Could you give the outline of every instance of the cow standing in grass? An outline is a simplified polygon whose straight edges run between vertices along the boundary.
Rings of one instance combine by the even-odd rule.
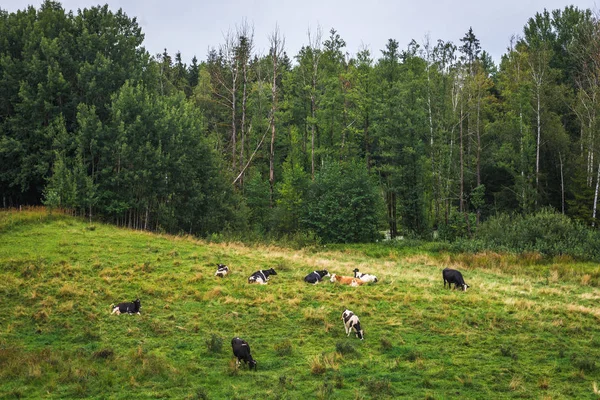
[[[470,286],[466,284],[461,273],[458,271],[453,269],[445,268],[443,271],[444,289],[447,281],[449,289],[451,288],[451,284],[454,283],[456,289],[460,287],[462,291],[466,291]]]
[[[346,309],[342,314],[341,318],[344,323],[345,330],[348,337],[350,334],[352,329],[355,329],[356,335],[360,340],[364,340],[364,333],[361,327],[359,319],[352,311]]]
[[[248,343],[244,340],[238,337],[234,337],[231,342],[233,353],[236,358],[236,367],[238,367],[242,360],[250,367],[248,368],[256,370],[257,363],[252,357],[250,353],[250,347]]]

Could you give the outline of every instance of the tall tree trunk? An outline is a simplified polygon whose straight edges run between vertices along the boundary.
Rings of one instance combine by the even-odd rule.
[[[600,163],[598,163],[598,169],[596,183],[594,200],[592,218],[592,227],[594,227],[595,226],[598,197],[600,182]]]
[[[276,130],[275,117],[277,109],[277,87],[278,65],[279,58],[282,52],[283,52],[285,40],[279,37],[279,31],[276,26],[274,33],[270,36],[271,48],[271,52],[273,72],[272,81],[272,94],[271,123],[271,140],[269,158],[269,173],[270,195],[270,206],[274,207],[274,185],[275,181],[274,172],[274,160],[275,146]]]
[[[541,135],[541,92],[540,94],[541,88],[541,84],[536,84],[536,98],[537,102],[536,115],[537,130],[536,151],[536,193],[539,194],[539,181],[540,159]],[[538,196],[536,196],[535,203],[537,207],[538,201]]]
[[[562,154],[559,150],[560,173],[561,179],[561,207],[562,213],[564,216],[565,212],[565,192],[564,181],[563,160]]]
[[[464,202],[464,154],[463,131],[463,105],[461,100],[460,111],[460,128],[459,132],[460,136],[460,182],[459,205],[459,210],[461,213],[465,211]]]

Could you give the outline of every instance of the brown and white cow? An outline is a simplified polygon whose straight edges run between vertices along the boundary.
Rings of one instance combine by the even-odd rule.
[[[358,278],[347,276],[342,276],[334,274],[331,274],[330,282],[335,283],[344,284],[352,286],[359,286],[364,284],[365,282]]]

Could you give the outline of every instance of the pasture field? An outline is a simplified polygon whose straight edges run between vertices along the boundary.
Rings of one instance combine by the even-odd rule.
[[[597,264],[574,262],[566,258],[545,261],[533,254],[518,257],[498,254],[452,255],[420,250],[396,250],[393,245],[323,246],[297,250],[275,247],[214,243],[188,238],[133,231],[36,210],[0,214],[0,398],[62,398],[286,399],[369,399],[373,398],[444,399],[600,399],[600,270]],[[359,287],[336,286],[327,282],[312,286],[301,279],[316,268],[350,276],[355,268],[379,276],[380,282]],[[257,372],[235,367],[229,341],[236,335],[248,341],[258,365]],[[442,288],[441,270],[448,266],[460,269],[471,288],[466,293]],[[346,307],[358,314],[365,332],[365,341],[346,336],[340,317]],[[141,315],[110,315],[110,304],[138,298],[142,301]],[[272,267],[279,273],[266,285],[249,285],[245,282],[252,271]],[[213,277],[217,263],[228,264],[232,272],[224,279]]]

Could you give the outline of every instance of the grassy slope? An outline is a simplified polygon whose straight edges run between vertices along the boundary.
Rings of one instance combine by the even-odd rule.
[[[287,249],[204,243],[196,240],[129,231],[99,224],[93,230],[80,220],[37,212],[12,213],[0,212],[0,395],[55,398],[82,397],[111,398],[217,398],[246,399],[269,398],[459,398],[598,398],[593,384],[600,381],[600,289],[583,284],[599,273],[597,265],[552,264],[536,274],[532,268],[460,268],[472,288],[466,293],[442,289],[441,268],[452,264],[449,258],[418,255],[403,256],[387,249],[377,257],[369,257],[359,248],[296,251]],[[309,286],[301,278],[316,268],[349,275],[354,268],[379,275],[381,282],[358,288],[335,286],[329,283]],[[259,366],[257,373],[233,368],[229,342],[236,334],[248,340]],[[339,316],[346,306],[360,316],[367,340],[346,337]],[[109,315],[110,303],[133,300],[138,295],[142,301],[142,316]],[[270,267],[279,271],[267,286],[247,285],[246,278],[254,270]],[[223,280],[213,277],[216,262],[228,264],[233,272]],[[214,335],[224,340],[221,352],[210,350],[206,342]]]

